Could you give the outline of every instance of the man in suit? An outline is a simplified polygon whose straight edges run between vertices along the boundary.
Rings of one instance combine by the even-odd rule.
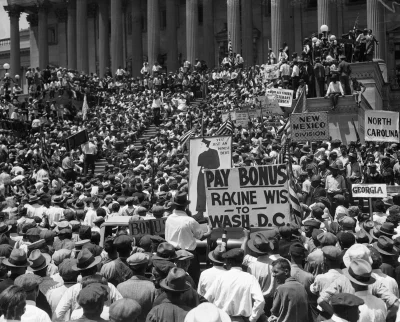
[[[200,168],[198,176],[197,185],[197,199],[196,210],[197,212],[196,217],[202,218],[203,213],[206,211],[206,192],[204,174],[204,170],[211,169],[217,169],[220,165],[220,161],[218,151],[210,148],[211,141],[203,138],[201,142],[201,149],[204,150],[198,157],[198,165]]]
[[[343,87],[345,95],[351,95],[350,81],[349,78],[351,73],[351,69],[350,65],[346,60],[346,56],[342,55],[341,54],[340,59],[341,61],[338,66],[339,74],[339,79]]]

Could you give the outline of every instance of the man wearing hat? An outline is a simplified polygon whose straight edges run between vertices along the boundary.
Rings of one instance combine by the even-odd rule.
[[[339,321],[358,322],[360,318],[360,306],[364,305],[364,301],[359,297],[355,295],[348,293],[339,293],[332,296],[330,300],[330,307],[332,308],[333,314],[331,319],[326,320],[326,322],[335,322]]]
[[[26,254],[24,250],[18,248],[14,248],[11,253],[10,256],[2,261],[2,264],[7,267],[10,272],[11,270],[11,275],[6,279],[0,282],[0,293],[10,286],[15,284],[13,283],[17,277],[26,273],[27,268],[30,265],[27,258]]]
[[[96,258],[89,250],[85,248],[80,251],[76,259],[76,264],[71,267],[74,271],[79,272],[82,278],[96,274],[98,270],[97,266],[101,260],[100,256]],[[77,283],[68,288],[62,297],[55,311],[55,315],[57,319],[64,319],[68,311],[72,311],[77,308],[77,299],[78,295],[82,288],[82,283]],[[110,291],[109,298],[112,302],[122,298],[121,294],[117,290],[113,284],[107,283],[108,287]]]
[[[200,274],[200,269],[198,256],[196,252],[197,239],[201,240],[207,238],[211,233],[211,227],[208,225],[208,230],[205,234],[199,223],[191,217],[187,215],[186,210],[187,206],[190,202],[187,198],[187,193],[177,193],[173,200],[175,209],[171,215],[167,219],[165,223],[165,240],[176,248],[184,249],[194,254],[194,257],[189,268],[188,272],[195,282],[197,284]]]
[[[186,315],[191,308],[188,307],[183,304],[182,294],[191,288],[190,284],[186,280],[186,274],[184,270],[176,267],[174,267],[169,272],[166,278],[160,281],[160,286],[166,294],[166,299],[163,300],[162,303],[156,306],[148,313],[146,321],[157,321],[162,322],[179,321],[183,321]]]
[[[129,257],[126,261],[132,271],[133,276],[128,280],[118,284],[117,289],[124,298],[128,298],[136,301],[141,307],[141,313],[137,321],[145,321],[147,315],[153,307],[154,300],[156,297],[156,289],[153,282],[144,276],[149,263],[149,255],[144,253],[135,253]]]
[[[109,309],[109,318],[110,322],[141,322],[140,317],[142,314],[142,307],[138,302],[128,298],[124,298],[117,301],[112,304]]]
[[[212,267],[205,270],[201,273],[198,285],[197,292],[202,296],[204,296],[216,278],[220,275],[226,272],[226,270],[224,267],[224,260],[221,256],[227,251],[223,245],[218,245],[213,251],[209,252],[208,257],[211,261],[213,265]]]
[[[325,189],[327,193],[327,195],[332,205],[333,203],[333,198],[334,196],[339,194],[344,195],[347,193],[347,187],[346,182],[344,178],[340,173],[339,175],[339,171],[343,170],[341,163],[335,162],[330,166],[331,174],[327,176],[326,182],[325,185]],[[332,214],[335,211],[331,211]]]
[[[350,65],[346,60],[346,56],[342,55],[340,55],[340,62],[338,66],[339,78],[340,81],[343,86],[345,96],[346,95],[351,95],[351,91],[349,78],[352,70],[351,69]]]
[[[50,322],[51,320],[49,314],[37,306],[37,298],[39,294],[39,287],[42,281],[42,280],[39,276],[32,274],[23,274],[16,278],[13,285],[23,288],[26,293],[26,303],[25,312],[20,321],[24,321],[24,314],[30,321],[39,322]]]
[[[204,296],[208,301],[214,304],[220,309],[224,310],[231,318],[243,316],[252,322],[257,320],[263,313],[265,303],[263,294],[257,279],[253,275],[243,272],[241,268],[245,254],[242,249],[236,248],[230,250],[221,256],[225,259],[225,264],[228,270],[225,274],[220,274],[215,280]]]

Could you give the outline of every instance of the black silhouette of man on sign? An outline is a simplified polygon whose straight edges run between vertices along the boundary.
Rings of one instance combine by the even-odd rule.
[[[196,208],[197,214],[194,216],[197,218],[203,218],[203,214],[206,210],[206,191],[204,174],[204,170],[211,169],[217,169],[220,165],[220,161],[218,151],[209,147],[211,142],[211,141],[207,140],[203,138],[201,142],[201,149],[203,152],[199,154],[198,159],[198,165],[200,168],[198,176],[197,185],[197,201]]]

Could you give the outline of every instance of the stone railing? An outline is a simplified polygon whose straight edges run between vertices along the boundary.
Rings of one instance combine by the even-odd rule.
[[[3,38],[5,39],[0,39],[0,47],[5,46],[9,46],[11,43],[11,39],[9,38]]]

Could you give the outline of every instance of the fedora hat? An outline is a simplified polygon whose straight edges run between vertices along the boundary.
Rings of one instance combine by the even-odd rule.
[[[12,226],[10,225],[5,224],[4,222],[0,222],[0,234],[2,234],[6,233],[11,230]]]
[[[369,248],[365,245],[361,244],[354,244],[346,251],[343,257],[343,262],[346,267],[349,267],[352,261],[356,259],[362,259],[366,261],[372,265],[372,261]]]
[[[187,277],[185,270],[184,270],[180,268],[174,267],[169,272],[166,278],[160,281],[160,287],[164,289],[165,290],[175,292],[184,292],[189,289],[191,288],[190,284],[186,280],[186,275]]]
[[[211,303],[202,303],[188,312],[185,318],[184,322],[231,322],[231,319],[228,314]]]
[[[225,247],[221,245],[218,245],[213,251],[209,252],[208,256],[211,261],[222,264],[225,262],[223,257],[222,256],[226,251]]]
[[[78,271],[86,270],[93,267],[99,263],[100,263],[101,259],[100,255],[96,257],[88,250],[89,249],[83,248],[79,253],[77,257],[77,263],[71,267],[73,270]]]
[[[305,145],[301,148],[300,152],[302,153],[309,154],[311,151],[310,146],[306,145]]]
[[[379,253],[384,254],[382,255],[387,255],[391,256],[398,255],[398,254],[394,248],[394,241],[391,239],[385,236],[382,236],[378,238],[378,241],[373,244],[373,247],[377,249]]]
[[[380,234],[383,234],[391,238],[391,236],[394,236],[395,234],[395,228],[393,223],[388,222],[384,222],[380,228],[379,230]]]
[[[12,267],[28,267],[30,264],[27,259],[26,252],[22,249],[13,249],[11,253],[9,258],[8,258],[2,261],[5,266]]]
[[[56,195],[55,197],[54,195],[53,202],[55,204],[60,204],[64,202],[65,198],[63,195]]]
[[[81,199],[77,199],[74,205],[75,208],[82,209],[85,207],[85,204],[83,200]]]
[[[39,249],[34,249],[31,253],[28,259],[28,261],[30,265],[27,270],[33,271],[33,272],[41,270],[47,267],[51,261],[51,257],[50,255],[45,253],[41,253]]]
[[[173,199],[173,204],[180,206],[185,206],[189,204],[190,202],[187,197],[188,197],[187,193],[186,192],[182,192],[177,194],[176,194],[174,198]]]
[[[372,236],[365,231],[364,229],[361,229],[355,234],[357,243],[362,244],[371,244],[373,240]]]
[[[344,269],[343,268],[343,273],[350,281],[360,285],[364,285],[364,286],[372,284],[376,281],[374,277],[371,276],[372,272],[372,269],[371,264],[366,261],[362,259],[355,259],[353,260],[352,260],[348,268]]]
[[[35,194],[31,195],[29,195],[29,203],[33,203],[39,201],[39,197]]]
[[[266,254],[270,251],[274,249],[274,247],[273,242],[269,240],[270,239],[260,233],[256,233],[248,242],[248,247],[254,252],[258,254]]]
[[[174,246],[167,242],[163,242],[158,245],[156,255],[155,255],[151,258],[154,260],[160,259],[158,260],[173,260],[177,258],[177,255]]]

